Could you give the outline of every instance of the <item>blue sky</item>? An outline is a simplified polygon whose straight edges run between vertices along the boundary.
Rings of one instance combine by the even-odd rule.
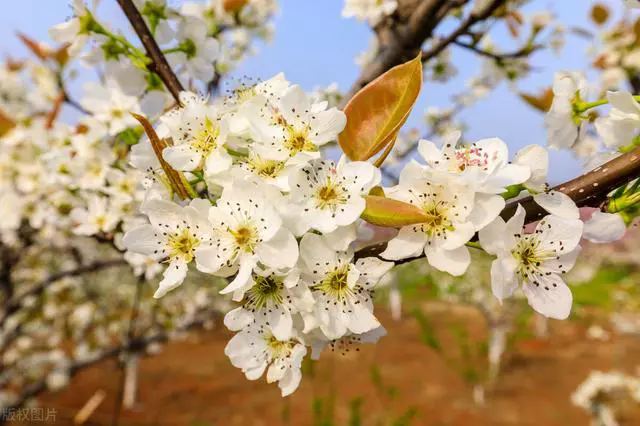
[[[366,25],[355,20],[346,20],[339,17],[344,0],[279,0],[280,11],[275,21],[276,28],[274,40],[268,45],[259,45],[259,55],[246,61],[237,71],[237,75],[267,78],[283,70],[289,80],[310,89],[336,82],[341,89],[347,90],[358,75],[358,68],[354,63],[354,57],[367,48],[372,33]],[[465,111],[462,116],[470,126],[465,136],[471,140],[489,137],[499,137],[509,144],[512,151],[531,143],[546,143],[542,116],[517,99],[504,83],[491,96]],[[64,20],[72,14],[66,0],[19,0],[6,5],[0,19],[0,54],[16,57],[25,55],[26,51],[15,36],[15,31],[20,30],[39,40],[48,40],[47,28]],[[588,64],[585,54],[586,42],[570,35],[568,43],[560,57],[544,52],[534,55],[532,63],[537,70],[517,87],[521,90],[534,91],[551,83],[554,72],[558,70],[586,70]],[[427,82],[407,126],[421,128],[423,112],[427,106],[445,107],[449,105],[449,97],[463,88],[465,80],[474,75],[478,65],[478,58],[458,48],[453,51],[454,63],[459,71],[458,76],[446,84]],[[551,10],[567,25],[586,25],[590,1],[580,0],[544,1],[533,1],[526,11]],[[551,157],[552,165],[551,181],[556,182],[573,177],[580,172],[577,161],[567,152],[553,152]],[[98,17],[113,24],[116,28],[127,29],[128,25],[114,1],[104,0],[98,10]],[[497,28],[494,37],[496,44],[508,48],[513,42],[503,29]],[[84,71],[81,80],[94,77]],[[170,4],[178,4],[179,0],[169,0]]]

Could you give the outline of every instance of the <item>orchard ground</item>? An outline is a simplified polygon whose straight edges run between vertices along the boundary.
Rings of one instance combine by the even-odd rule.
[[[290,398],[281,398],[277,387],[261,381],[247,381],[239,370],[233,368],[222,352],[230,334],[222,327],[195,334],[186,341],[169,344],[160,355],[142,359],[138,403],[133,410],[123,410],[120,425],[176,425],[199,426],[230,425],[395,425],[588,425],[590,420],[585,412],[571,404],[570,395],[592,370],[620,369],[633,374],[640,358],[640,338],[613,334],[610,340],[602,342],[586,338],[587,326],[597,320],[606,327],[606,318],[601,307],[587,307],[571,321],[551,321],[549,339],[536,338],[529,334],[532,317],[523,318],[526,323],[511,341],[503,361],[503,369],[494,387],[487,389],[485,406],[477,406],[472,399],[473,383],[479,381],[485,369],[486,329],[479,313],[475,309],[429,300],[421,288],[412,297],[401,321],[395,321],[381,308],[378,316],[390,332],[376,345],[366,345],[345,355],[325,351],[319,361],[305,365],[302,385]],[[41,400],[43,406],[57,409],[57,421],[70,425],[74,415],[97,390],[105,389],[107,397],[86,424],[111,425],[119,374],[113,359],[80,373],[67,390],[44,395]],[[640,424],[640,410],[637,406],[622,412],[621,425]]]

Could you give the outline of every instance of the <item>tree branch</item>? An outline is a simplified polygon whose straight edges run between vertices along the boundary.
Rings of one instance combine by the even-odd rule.
[[[78,276],[86,273],[95,272],[100,270],[118,266],[122,266],[127,264],[125,260],[121,259],[116,259],[101,261],[97,261],[90,264],[73,269],[54,273],[44,280],[18,295],[7,302],[4,308],[4,312],[0,320],[0,325],[2,325],[10,315],[18,310],[25,298],[41,293],[49,285],[63,278]]]
[[[142,16],[137,9],[132,0],[117,0],[121,8],[134,29],[145,49],[147,54],[152,61],[153,69],[159,76],[177,103],[180,104],[179,93],[184,90],[183,86],[169,65],[165,57],[146,24]]]
[[[438,55],[459,37],[468,33],[469,29],[475,24],[488,18],[501,6],[507,2],[507,0],[492,0],[483,10],[478,13],[472,13],[458,26],[459,27],[430,49],[423,53],[423,63]]]
[[[640,173],[640,146],[632,151],[622,155],[583,175],[552,188],[567,195],[580,207],[588,206],[593,207],[599,207],[607,199],[607,195],[613,190],[639,177]],[[509,202],[500,215],[506,220],[515,214],[518,203],[526,210],[526,224],[538,221],[547,212],[534,202],[532,197],[528,197],[521,200]],[[387,243],[381,243],[360,249],[355,254],[355,260],[366,257],[377,257],[386,249]],[[424,257],[423,254],[413,258],[404,259],[394,262],[397,266]]]
[[[391,68],[415,57],[419,52],[424,41],[431,36],[433,31],[450,10],[465,4],[469,0],[422,0],[418,5],[406,1],[398,6],[401,13],[408,8],[411,12],[407,19],[403,21],[388,19],[375,28],[379,44],[379,48],[375,60],[368,64],[343,100],[344,104],[363,87]]]
[[[452,44],[486,57],[499,61],[507,59],[512,59],[524,57],[529,55],[542,47],[541,45],[525,46],[513,52],[497,53],[481,49],[475,45],[462,42],[455,40],[451,42]]]
[[[68,370],[69,376],[73,377],[82,370],[112,357],[118,356],[122,353],[131,351],[140,352],[152,343],[161,342],[165,342],[171,337],[171,332],[163,331],[158,333],[144,337],[137,338],[121,345],[114,346],[84,360],[72,363]],[[29,384],[14,403],[6,408],[11,409],[19,408],[31,399],[43,392],[47,390],[46,377],[36,382]],[[177,332],[183,332],[202,327],[213,315],[209,315],[206,317],[193,320],[179,328]]]

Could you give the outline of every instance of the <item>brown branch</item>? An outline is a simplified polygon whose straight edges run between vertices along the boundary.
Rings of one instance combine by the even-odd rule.
[[[398,14],[403,15],[404,11],[410,10],[411,12],[407,18],[400,20],[388,19],[375,28],[376,35],[379,43],[379,48],[375,60],[368,64],[343,100],[345,104],[359,90],[391,68],[415,57],[420,51],[424,41],[432,35],[433,31],[451,9],[464,5],[469,0],[423,0],[419,3],[405,1],[398,5]]]
[[[61,279],[69,277],[73,277],[88,273],[94,272],[113,267],[126,265],[126,260],[122,259],[116,259],[101,261],[97,261],[90,264],[73,269],[54,273],[44,280],[18,295],[13,298],[6,303],[2,317],[0,317],[0,325],[4,324],[7,318],[21,307],[23,300],[28,297],[39,294],[47,288],[51,284]]]
[[[451,43],[457,46],[476,53],[479,55],[487,57],[495,60],[500,61],[508,59],[512,59],[521,58],[529,55],[542,47],[541,45],[525,46],[513,52],[497,53],[485,50],[478,47],[476,45],[464,43],[457,40],[455,40]]]
[[[132,0],[117,0],[121,8],[134,29],[152,62],[153,69],[159,76],[177,103],[180,104],[179,93],[184,90],[183,86],[171,68],[140,13],[137,9]]]
[[[600,207],[601,203],[605,201],[610,192],[640,176],[640,146],[632,151],[622,155],[574,179],[558,185],[552,189],[566,194],[575,202],[578,207]],[[528,197],[508,204],[501,214],[504,219],[510,218],[515,213],[518,203],[526,210],[526,223],[536,222],[547,212],[534,202],[532,197]]]
[[[439,54],[460,37],[468,33],[470,28],[477,23],[483,21],[492,16],[497,9],[507,2],[507,0],[494,0],[486,6],[483,10],[478,13],[472,13],[458,26],[459,27],[430,49],[423,53],[423,62],[426,62]]]
[[[567,195],[580,207],[599,207],[606,200],[609,193],[619,187],[635,179],[640,177],[640,146],[632,151],[622,155],[583,175],[552,188]],[[525,223],[532,223],[539,220],[547,212],[534,202],[532,196],[520,200],[508,203],[501,215],[505,220],[513,216],[519,203],[526,210],[526,216]],[[367,257],[377,257],[386,249],[387,243],[381,243],[360,249],[355,254],[356,259]],[[395,262],[396,266],[424,257],[424,254],[413,258],[404,259]]]
[[[133,351],[140,352],[152,343],[161,342],[165,342],[169,340],[171,332],[167,331],[163,331],[152,335],[135,339],[120,345],[114,346],[84,360],[75,362],[71,364],[67,371],[70,377],[74,376],[84,369],[110,358],[118,356],[122,353]],[[43,392],[47,390],[46,378],[27,385],[17,400],[10,405],[7,409],[14,409],[19,408],[31,399]],[[178,331],[182,332],[201,327],[211,318],[211,313],[205,318],[196,319],[180,327]]]

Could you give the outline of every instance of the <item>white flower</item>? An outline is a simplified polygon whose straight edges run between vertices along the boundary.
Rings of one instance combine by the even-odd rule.
[[[620,215],[595,211],[589,220],[585,222],[583,237],[588,240],[595,243],[607,243],[619,240],[625,235],[627,229],[624,220]]]
[[[632,143],[640,127],[640,105],[629,92],[623,91],[614,92],[608,91],[607,97],[612,108],[608,116],[596,119],[595,124],[598,133],[602,138],[605,145],[610,148],[615,149]]]
[[[332,352],[339,351],[343,356],[353,349],[353,345],[364,344],[370,344],[377,343],[380,338],[384,337],[387,333],[385,328],[380,326],[362,334],[347,334],[339,339],[329,340],[322,336],[313,339],[311,343],[312,352],[311,359],[318,360],[322,351],[328,346],[329,346]],[[354,350],[359,351],[357,347]]]
[[[354,223],[365,209],[365,201],[364,197],[372,187],[376,186],[380,181],[380,171],[368,162],[347,162],[343,159],[336,165],[332,160],[314,160],[293,173],[290,180],[292,202],[303,207],[303,220],[307,220],[310,227],[324,233],[332,232],[339,226],[345,226]]]
[[[171,65],[175,67],[184,65],[189,75],[197,79],[204,81],[209,81],[213,79],[214,75],[214,68],[213,64],[220,54],[220,48],[218,40],[213,37],[208,37],[208,28],[206,23],[198,17],[184,16],[180,22],[177,34],[177,38],[180,42],[181,51],[169,53],[166,56]]]
[[[167,7],[166,0],[134,0],[136,6],[144,17],[157,42],[161,45],[169,42],[175,37],[175,32],[169,23],[167,17],[170,12]]]
[[[237,182],[224,190],[216,205],[209,209],[208,215],[213,234],[211,243],[196,250],[197,264],[199,269],[205,272],[227,277],[236,274],[234,280],[220,292],[224,294],[244,288],[251,278],[251,273],[259,262],[267,267],[275,269],[293,267],[298,259],[298,246],[293,236],[283,225],[281,219],[270,201],[263,196],[265,190],[250,182]]]
[[[534,195],[533,198],[535,202],[548,212],[553,215],[568,219],[577,219],[580,217],[580,213],[579,209],[573,200],[567,195],[559,191],[552,190],[546,193],[539,193]]]
[[[384,18],[394,13],[397,8],[397,0],[345,0],[345,4],[342,13],[342,17],[347,18],[354,17],[360,21],[367,20],[371,26],[375,26]]]
[[[337,339],[349,332],[359,334],[367,332],[381,326],[373,314],[372,291],[382,276],[393,267],[393,262],[385,262],[375,258],[360,259],[354,264],[352,251],[338,252],[329,247],[321,236],[314,234],[306,234],[301,241],[300,248],[302,264],[302,278],[312,291],[315,301],[313,316],[303,314],[305,321],[305,333],[318,326],[329,341]]]
[[[560,319],[568,318],[572,303],[572,293],[560,276],[572,268],[580,251],[579,243],[582,233],[583,225],[581,221],[576,219],[566,219],[551,215],[547,216],[540,221],[532,234],[525,234],[523,228],[525,216],[525,210],[518,204],[516,214],[506,222],[499,217],[479,233],[481,246],[489,253],[497,255],[497,259],[493,261],[491,269],[492,291],[499,300],[509,297],[521,282],[524,293],[533,309],[545,316]]]
[[[109,135],[114,136],[126,129],[130,127],[134,127],[139,124],[135,118],[129,113],[133,112],[139,114],[143,113],[136,97],[125,95],[114,82],[108,82],[106,86],[96,83],[89,83],[84,86],[84,92],[80,102],[83,108],[93,114],[95,118],[109,126]]]
[[[277,381],[283,396],[289,395],[296,390],[302,377],[301,368],[302,361],[307,351],[303,343],[298,338],[282,341],[277,339],[268,326],[261,324],[255,324],[237,333],[229,342],[225,348],[225,353],[235,367],[240,368],[249,380],[258,380],[267,369],[267,382],[272,383]]]
[[[415,174],[411,177],[405,175],[405,180],[417,179],[416,169],[420,168],[424,171],[423,175],[438,181],[453,181],[461,185],[468,186],[475,192],[490,194],[499,194],[505,191],[508,186],[525,182],[530,176],[530,170],[528,165],[510,164],[508,156],[508,146],[499,138],[484,139],[465,146],[457,147],[461,135],[460,131],[454,131],[445,136],[442,149],[438,149],[434,143],[426,140],[420,140],[418,150],[426,165],[422,166],[417,163],[410,163],[403,171],[403,175]]]
[[[183,92],[179,95],[184,107],[172,111],[160,119],[167,128],[175,144],[164,149],[163,154],[164,159],[175,169],[183,171],[191,171],[201,168],[209,175],[219,173],[228,169],[231,165],[232,160],[224,146],[227,137],[228,129],[226,121],[217,117],[212,108],[207,104],[206,100],[190,92]]]
[[[252,104],[250,110],[245,111],[250,124],[251,131],[253,138],[263,146],[256,146],[255,149],[261,149],[261,154],[274,159],[284,159],[294,156],[299,153],[304,153],[314,158],[319,157],[318,148],[327,143],[337,139],[338,134],[343,130],[346,124],[346,115],[341,111],[335,108],[327,109],[327,102],[314,102],[297,84],[285,90],[281,98],[273,105],[269,103],[261,105]]]
[[[476,230],[480,229],[493,220],[504,207],[505,201],[503,197],[498,195],[506,191],[509,186],[523,183],[529,179],[531,174],[530,167],[526,164],[510,164],[508,157],[508,147],[504,142],[496,138],[480,140],[470,145],[457,147],[461,134],[458,130],[445,135],[442,149],[438,149],[433,142],[423,140],[419,142],[418,150],[426,164],[422,165],[414,161],[406,165],[400,175],[400,183],[404,184],[414,180],[427,180],[446,185],[450,182],[469,188],[476,193],[474,201],[474,208],[469,218],[476,226]]]
[[[195,258],[197,248],[211,240],[212,232],[206,215],[210,204],[207,200],[195,199],[186,207],[181,207],[172,202],[161,200],[150,200],[144,203],[140,210],[148,216],[150,223],[131,230],[124,235],[123,242],[127,249],[142,254],[150,256],[158,260],[164,260],[169,263],[154,297],[158,298],[180,285],[186,276],[188,269],[187,265]]]
[[[140,172],[130,169],[125,172],[111,167],[106,174],[107,181],[110,185],[104,190],[113,197],[121,200],[124,202],[130,202],[136,199],[141,199],[142,197],[138,190],[140,180]]]
[[[70,216],[77,225],[72,231],[79,235],[93,235],[102,232],[108,232],[113,231],[120,219],[120,215],[115,211],[108,198],[93,194],[88,199],[87,208],[76,208],[72,210]]]
[[[262,322],[269,326],[275,337],[279,340],[289,340],[293,334],[293,315],[302,310],[309,311],[313,305],[313,298],[306,285],[300,282],[300,276],[298,271],[294,270],[284,273],[266,270],[256,270],[247,286],[234,292],[234,300],[242,301],[242,305],[226,314],[224,320],[225,325],[232,331],[238,331],[257,321]]]
[[[547,150],[540,145],[532,144],[521,148],[517,153],[512,163],[528,167],[531,173],[529,179],[522,183],[527,188],[539,192],[543,191],[548,188],[546,183],[549,165],[549,155]]]
[[[308,162],[308,158],[302,154],[299,154],[294,157],[283,160],[270,159],[264,157],[254,150],[250,150],[246,158],[238,162],[231,170],[231,181],[238,179],[251,179],[272,185],[284,192],[289,192],[290,188],[289,184],[290,176],[292,173]]]
[[[426,222],[402,227],[396,237],[389,241],[387,248],[381,255],[384,259],[397,260],[418,256],[424,252],[430,264],[437,269],[448,272],[456,276],[464,273],[470,262],[470,256],[466,244],[476,232],[476,226],[469,219],[474,206],[474,194],[469,188],[452,183],[448,184],[432,183],[426,180],[414,180],[408,184],[402,184],[386,192],[388,197],[412,204],[424,211],[428,218]]]
[[[49,34],[52,39],[57,42],[63,44],[69,43],[68,52],[70,56],[76,56],[83,48],[89,40],[89,31],[88,26],[92,23],[94,18],[91,13],[87,8],[83,0],[73,0],[72,6],[75,16],[67,21],[53,26],[49,30]],[[95,0],[93,9],[95,10]]]
[[[581,119],[574,110],[575,104],[578,100],[584,100],[587,94],[587,82],[581,74],[577,73],[566,73],[556,73],[554,77],[553,90],[554,96],[552,104],[545,118],[545,125],[547,129],[547,141],[549,146],[557,148],[570,148],[579,140],[581,123]]]

